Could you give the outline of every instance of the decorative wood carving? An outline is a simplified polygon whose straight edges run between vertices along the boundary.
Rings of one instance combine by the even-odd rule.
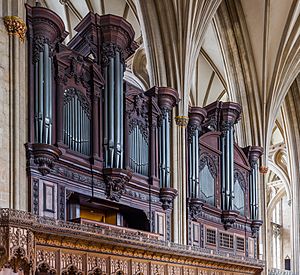
[[[47,144],[26,144],[27,154],[27,160],[29,161],[32,159],[37,166],[42,175],[46,175],[50,173],[51,169],[53,169],[55,163],[58,159],[61,154],[61,152],[57,147]]]
[[[178,193],[176,189],[172,188],[161,188],[160,191],[160,200],[162,203],[162,208],[165,210],[174,208],[173,207],[173,202]]]
[[[231,228],[232,226],[236,221],[237,217],[239,213],[240,212],[235,211],[231,210],[233,211],[224,211],[226,210],[222,211],[222,221],[224,225],[224,228],[227,230]]]
[[[107,197],[111,200],[118,201],[116,202],[120,201],[121,197],[125,191],[125,188],[132,176],[132,172],[123,169],[119,169],[105,168],[107,169],[103,169],[104,176],[106,181],[107,189]]]
[[[197,219],[201,218],[201,213],[203,209],[203,203],[200,199],[196,198],[192,198],[190,199],[189,200],[189,214],[191,219],[194,220],[199,220]]]

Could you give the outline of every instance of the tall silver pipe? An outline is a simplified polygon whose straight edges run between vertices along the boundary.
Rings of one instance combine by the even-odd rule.
[[[109,123],[108,116],[108,78],[107,67],[105,67],[104,70],[105,85],[104,88],[104,157],[106,164],[108,160],[108,127]]]
[[[140,150],[141,150],[142,154],[142,169],[141,173],[144,174],[145,174],[145,154],[146,150],[144,137],[142,135],[142,146]]]
[[[74,99],[74,122],[75,120],[74,127],[74,145],[73,150],[76,151],[77,151],[77,129],[78,131],[77,122],[78,124],[77,115],[77,107],[78,109],[77,102],[77,97],[75,94]]]
[[[162,161],[161,159],[162,165],[162,181],[163,187],[167,187],[166,184],[166,159],[165,161],[166,155],[166,123],[166,119],[164,118],[162,122],[163,122],[162,127]]]
[[[86,136],[87,132],[86,125],[86,117],[87,117],[85,113],[83,111],[81,115],[82,123],[82,141],[81,150],[83,154],[86,154]]]
[[[71,101],[68,101],[67,105],[68,103],[68,143],[67,143],[70,149],[71,147],[70,148],[71,144],[71,127],[72,123],[71,108]]]
[[[195,198],[197,195],[197,189],[195,177],[196,172],[195,167],[196,154],[195,149],[195,135],[193,135],[192,140],[192,174],[193,190],[193,197]]]
[[[138,128],[136,127],[135,133],[136,139],[136,143],[135,141],[136,147],[136,153],[135,151],[136,155],[136,160],[135,158],[136,162],[136,172],[138,173],[139,158],[138,153]]]
[[[169,114],[167,111],[166,116],[166,129],[165,127],[166,133],[166,139],[165,143],[166,149],[166,167],[167,171],[166,176],[166,187],[170,187],[170,125],[169,118]]]
[[[226,157],[225,148],[225,137],[223,134],[221,137],[221,144],[222,150],[221,148],[222,154],[222,164],[221,166],[222,172],[221,176],[222,174],[222,207],[225,211],[227,209],[226,192],[226,169],[225,165],[226,161],[225,162]]]
[[[159,149],[158,156],[159,154],[159,169],[158,174],[159,172],[160,185],[163,186],[162,183],[163,179],[162,170],[162,125],[161,125],[158,130],[158,137],[159,141],[158,145]]]
[[[39,76],[39,66],[37,61],[34,65],[35,73],[35,109],[35,142],[39,142]]]
[[[114,163],[114,147],[115,143],[114,136],[114,121],[115,117],[114,116],[115,114],[114,105],[114,59],[113,57],[110,58],[109,67],[109,88],[108,95],[109,93],[108,100],[108,104],[109,110],[108,115],[109,117],[108,122],[109,122],[108,135],[109,153],[108,160],[108,167],[113,167]]]
[[[72,102],[71,100],[72,106],[72,114],[71,112],[72,118],[72,140],[71,147],[73,151],[75,147],[75,129],[76,125],[75,112],[75,97],[72,97]]]
[[[44,84],[44,71],[43,52],[40,52],[39,55],[39,115],[38,113],[39,119],[39,137],[38,142],[40,143],[44,143],[43,140],[43,135],[44,117],[44,112],[43,108],[44,104],[44,90],[43,92]]]
[[[230,135],[228,129],[226,132],[226,147],[225,151],[226,157],[226,164],[227,164],[225,168],[226,170],[226,201],[227,209],[229,210],[231,209],[230,192],[230,172]]]
[[[195,164],[196,178],[196,183],[198,187],[198,190],[197,197],[200,198],[200,188],[199,171],[199,156],[200,158],[199,153],[199,131],[197,128],[195,135],[195,144],[196,150],[195,148],[196,154]]]
[[[188,172],[189,176],[188,175],[189,183],[189,197],[193,197],[193,190],[192,175],[192,171],[191,166],[193,165],[192,158],[192,143],[190,142],[188,146],[189,150],[188,153],[189,151],[189,170]]]
[[[120,88],[121,84],[120,67],[120,53],[116,51],[116,55],[114,61],[114,72],[115,76],[114,87],[114,102],[116,110],[115,114],[114,125],[114,131],[115,129],[114,136],[115,147],[114,156],[114,167],[119,167],[120,163],[121,143],[121,115],[120,108],[121,103]]]
[[[63,135],[64,133],[63,138],[63,140],[66,145],[67,135],[67,117],[66,106],[67,108],[66,103],[63,107],[63,130],[64,128]]]
[[[87,146],[87,152],[88,156],[90,154],[91,146],[91,138],[90,140],[91,134],[91,124],[89,118],[87,117],[88,124],[88,128],[87,135],[88,133]]]
[[[138,173],[140,173],[141,163],[141,152],[140,148],[139,148],[141,144],[141,139],[140,141],[141,137],[140,132],[138,126],[137,129],[137,148],[138,162],[137,160],[138,164]]]
[[[88,127],[89,129],[88,124],[88,120],[87,116],[84,117],[85,123],[85,151],[84,149],[85,153],[86,155],[88,151]]]
[[[229,131],[230,137],[230,158],[229,156],[230,162],[230,174],[229,181],[230,187],[231,199],[231,203],[232,203],[235,196],[234,191],[234,130],[233,126],[232,126]]]
[[[49,48],[48,44],[45,44],[44,47],[44,103],[43,101],[44,107],[44,141],[45,143],[49,143],[49,135],[50,119],[49,106],[50,102],[49,85],[49,58]]]
[[[134,148],[134,152],[133,156],[134,164],[133,162],[134,167],[134,171],[137,172],[137,129],[138,128],[134,127],[134,134],[133,138],[134,138],[133,144]]]
[[[133,167],[132,165],[133,149],[132,133],[132,131],[129,135],[129,167],[133,168],[131,167]]]
[[[81,153],[83,152],[81,152],[81,148],[82,132],[81,118],[82,112],[82,107],[80,102],[78,98],[78,113],[77,117],[78,123],[77,122],[78,126],[78,138],[77,151]]]
[[[254,166],[254,174],[253,189],[253,193],[254,201],[253,205],[254,211],[253,210],[254,216],[253,214],[253,219],[258,219],[258,166],[257,162]]]
[[[49,85],[48,83],[49,89],[49,116],[50,120],[49,131],[49,144],[52,144],[52,130],[53,116],[53,112],[52,107],[53,109],[52,98],[52,60],[50,56],[48,58],[48,64],[49,68],[48,72],[49,76],[48,74]]]
[[[124,107],[124,103],[123,86],[123,82],[124,70],[123,65],[120,61],[120,130],[120,168],[123,168],[124,156],[123,158],[124,152],[124,110],[123,112]]]

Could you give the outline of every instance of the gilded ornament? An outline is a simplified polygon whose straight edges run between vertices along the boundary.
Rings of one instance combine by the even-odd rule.
[[[185,116],[177,116],[175,117],[176,125],[182,127],[187,127],[189,119],[189,117]]]
[[[3,18],[4,24],[9,35],[16,35],[19,37],[20,41],[24,42],[27,29],[25,22],[20,17],[16,16],[6,16]]]
[[[262,174],[266,174],[268,171],[268,167],[266,166],[261,166],[259,169],[260,173]]]

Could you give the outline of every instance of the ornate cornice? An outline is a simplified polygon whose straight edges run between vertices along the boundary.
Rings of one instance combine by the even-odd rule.
[[[9,35],[14,35],[18,36],[21,42],[24,42],[27,29],[26,25],[22,18],[21,18],[17,16],[6,16],[3,18],[4,24]]]

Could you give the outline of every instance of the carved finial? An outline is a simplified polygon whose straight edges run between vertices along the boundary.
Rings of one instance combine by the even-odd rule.
[[[25,22],[20,17],[16,16],[6,16],[3,18],[4,24],[9,35],[16,35],[19,37],[20,41],[24,42],[27,29]]]

